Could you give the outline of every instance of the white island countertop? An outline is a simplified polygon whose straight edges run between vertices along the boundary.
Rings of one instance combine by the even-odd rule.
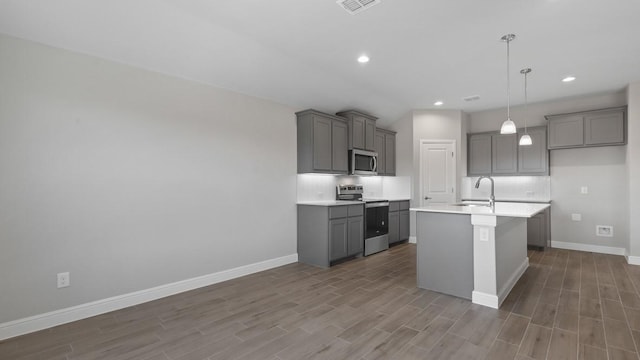
[[[435,204],[422,207],[410,208],[411,211],[444,213],[474,215],[489,215],[509,217],[519,217],[528,218],[533,216],[549,207],[549,204],[539,203],[522,203],[496,202],[494,207],[473,205],[455,204]]]

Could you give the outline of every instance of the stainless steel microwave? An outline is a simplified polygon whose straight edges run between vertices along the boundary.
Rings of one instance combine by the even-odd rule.
[[[377,175],[377,161],[378,153],[369,151],[355,149],[349,151],[349,167],[351,175]]]

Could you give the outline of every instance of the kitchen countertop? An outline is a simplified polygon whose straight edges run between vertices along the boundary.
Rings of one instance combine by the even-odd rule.
[[[321,206],[338,206],[360,204],[364,203],[361,201],[334,200],[319,200],[317,201],[303,201],[297,202],[297,205]],[[402,197],[400,198],[386,198],[368,197],[367,200],[377,200],[400,201],[410,201],[410,199]]]
[[[398,201],[410,201],[410,198],[406,197],[384,197],[380,198],[376,197],[366,197],[366,199],[373,200],[379,200]]]
[[[321,200],[319,201],[308,201],[298,202],[297,205],[321,206],[325,206],[328,207],[333,206],[356,205],[361,205],[365,203],[358,201],[335,200]]]
[[[518,217],[529,218],[549,207],[551,205],[544,203],[526,203],[496,202],[496,203],[493,209],[487,206],[462,206],[451,204],[435,204],[422,207],[410,208],[411,211],[445,213],[469,215],[491,215],[509,217]]]
[[[516,198],[508,199],[505,198],[501,199],[497,199],[494,201],[499,202],[509,202],[530,203],[540,203],[547,204],[551,203],[551,200],[536,200],[520,198]],[[488,198],[463,198],[462,201],[488,202]]]

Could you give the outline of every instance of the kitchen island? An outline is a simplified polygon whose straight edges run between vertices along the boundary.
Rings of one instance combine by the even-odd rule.
[[[527,219],[548,208],[550,204],[530,203],[505,203],[497,202],[493,207],[469,204],[438,204],[409,209],[416,212],[417,268],[417,281],[419,287],[469,299],[474,303],[494,308],[499,307],[528,266],[527,247]]]

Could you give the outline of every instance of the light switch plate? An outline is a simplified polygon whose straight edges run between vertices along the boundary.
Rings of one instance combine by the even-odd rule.
[[[588,187],[586,186],[582,186],[580,190],[581,192],[581,194],[588,194]]]
[[[571,214],[571,219],[574,221],[580,221],[582,220],[581,215],[582,214],[577,213],[573,213],[575,214]]]

